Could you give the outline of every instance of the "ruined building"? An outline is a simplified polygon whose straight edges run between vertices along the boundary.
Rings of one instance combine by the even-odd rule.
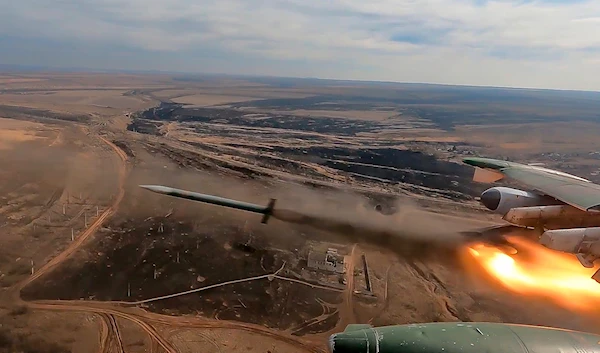
[[[338,273],[345,273],[344,256],[338,254],[337,249],[329,248],[326,252],[310,251],[308,255],[307,264],[309,268],[317,269],[327,271]]]

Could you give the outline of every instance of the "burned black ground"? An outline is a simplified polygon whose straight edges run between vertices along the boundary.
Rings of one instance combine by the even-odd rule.
[[[301,149],[274,146],[273,150],[288,158],[305,158],[309,155],[313,161],[317,161],[322,165],[350,173],[385,179],[391,182],[400,182],[418,185],[438,189],[444,189],[473,196],[478,195],[481,191],[479,186],[471,181],[473,171],[470,167],[451,162],[441,161],[432,156],[420,152],[393,148],[382,148],[360,149],[337,147],[310,147]]]
[[[225,169],[234,170],[244,177],[273,177],[250,166],[258,166],[269,170],[301,175],[314,181],[330,181],[331,175],[322,171],[327,170],[358,181],[362,184],[383,187],[392,183],[402,184],[408,191],[457,200],[466,200],[483,192],[482,185],[471,182],[472,168],[458,163],[440,160],[435,156],[418,150],[424,143],[411,142],[395,143],[376,137],[364,141],[367,146],[359,148],[347,134],[354,134],[383,128],[387,123],[338,119],[318,118],[276,115],[272,117],[264,113],[259,120],[254,116],[247,116],[248,112],[227,108],[183,108],[181,104],[163,103],[161,105],[136,114],[129,128],[145,134],[161,135],[160,126],[168,121],[187,122],[186,128],[194,131],[197,140],[184,142],[202,153],[202,158],[198,155],[191,157],[189,152],[176,151],[172,148],[164,145],[155,149],[161,153],[167,153],[169,158],[175,158],[182,167],[192,166],[196,168]],[[474,146],[464,143],[445,144],[437,142],[426,145],[428,149],[444,150],[469,149]],[[269,119],[285,119],[291,119],[281,122],[284,130],[247,130],[248,127],[278,127]],[[209,158],[209,156],[225,156],[246,163],[247,167],[225,161],[221,158]],[[215,136],[223,137],[223,142],[214,143]],[[305,134],[314,130],[319,134]],[[322,133],[330,133],[333,137],[328,137]],[[202,142],[205,137],[210,142]]]
[[[87,122],[90,120],[90,116],[79,114],[67,114],[54,112],[47,110],[8,105],[0,105],[0,113],[3,115],[22,120],[33,121],[37,121],[51,124],[52,120],[59,122],[61,121],[76,122]]]
[[[234,280],[273,273],[282,266],[285,260],[289,268],[294,262],[287,253],[269,248],[268,243],[261,240],[247,247],[248,237],[238,227],[216,224],[178,220],[174,218],[131,219],[122,223],[110,225],[111,233],[103,235],[92,247],[85,260],[74,258],[56,270],[23,290],[22,295],[25,300],[44,299],[81,299],[136,301]],[[323,314],[323,309],[316,299],[331,303],[339,302],[339,292],[314,289],[308,286],[281,280],[261,279],[225,286],[174,298],[148,303],[150,310],[170,314],[198,314],[204,316],[255,323],[282,329],[295,327],[312,318]],[[330,320],[319,329],[326,330],[334,326],[338,320]],[[286,268],[279,274],[285,276]]]
[[[400,112],[404,115],[428,120],[441,129],[453,130],[456,125],[474,124],[478,125],[493,124],[505,124],[531,122],[545,122],[574,120],[597,121],[599,117],[600,95],[594,92],[569,92],[546,90],[526,91],[505,88],[402,84],[390,83],[378,89],[347,88],[343,94],[324,94],[301,98],[276,98],[230,104],[231,107],[250,109],[254,108],[284,110],[304,109],[313,110],[377,110],[382,107]]]
[[[263,114],[258,120],[256,116],[246,117],[250,112],[226,108],[185,108],[182,104],[168,103],[163,102],[158,107],[154,107],[142,112],[135,113],[135,117],[142,120],[169,121],[203,123],[217,123],[255,128],[268,128],[314,132],[318,132],[322,134],[329,134],[353,136],[361,132],[371,132],[388,126],[388,124],[366,121],[358,121],[339,118],[317,117],[303,117],[281,114]],[[136,123],[134,122],[128,129],[133,129]],[[198,131],[202,132],[201,124]]]
[[[118,147],[125,152],[128,157],[134,158],[135,156],[134,152],[133,151],[129,146],[127,142],[118,140],[113,140],[112,142]]]

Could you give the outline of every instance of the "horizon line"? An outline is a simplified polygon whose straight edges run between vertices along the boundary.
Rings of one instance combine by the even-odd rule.
[[[353,83],[374,84],[401,85],[419,85],[470,88],[491,89],[517,90],[540,91],[575,92],[590,93],[600,93],[600,90],[567,89],[553,88],[510,86],[479,85],[469,84],[458,84],[431,82],[386,81],[382,80],[350,79],[315,77],[266,75],[241,74],[237,73],[210,73],[179,71],[161,70],[112,69],[108,69],[81,67],[61,67],[34,65],[4,64],[0,64],[0,73],[10,74],[15,72],[28,73],[26,72],[51,73],[103,73],[107,74],[114,73],[137,74],[172,75],[175,76],[179,75],[204,77],[208,76],[217,77],[235,77],[242,78],[310,80]]]

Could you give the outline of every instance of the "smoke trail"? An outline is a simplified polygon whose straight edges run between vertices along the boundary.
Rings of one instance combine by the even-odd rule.
[[[223,190],[222,180],[211,183],[211,178],[202,181],[203,188],[211,188],[211,195],[218,188],[220,197],[163,186],[143,186],[149,190],[159,193],[227,207],[229,209],[241,209],[255,213],[268,214],[283,222],[311,227],[326,232],[318,235],[334,242],[335,235],[349,241],[375,245],[389,249],[404,256],[422,256],[436,249],[454,250],[465,244],[468,238],[460,232],[468,230],[468,222],[463,218],[452,217],[425,211],[406,198],[398,202],[395,214],[387,215],[375,211],[368,197],[348,191],[330,190],[312,190],[300,185],[286,184],[279,188],[268,190],[269,194],[281,201],[272,211],[264,206],[247,202],[236,201],[236,199],[250,199],[260,197],[260,191],[256,194],[246,185],[228,184],[227,190]],[[235,217],[245,217],[236,212]],[[235,199],[225,198],[231,194]]]
[[[369,217],[353,212],[347,215],[324,214],[286,209],[274,209],[272,216],[284,222],[306,225],[317,229],[337,234],[352,242],[364,242],[389,249],[404,257],[410,257],[417,256],[421,258],[426,254],[431,253],[435,250],[446,250],[451,252],[467,241],[458,230],[451,229],[447,223],[434,220],[431,213],[428,220],[426,214],[419,214],[413,211],[411,216],[406,214],[399,218],[380,215]]]

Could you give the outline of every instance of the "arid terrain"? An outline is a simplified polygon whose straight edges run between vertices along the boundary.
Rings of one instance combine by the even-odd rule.
[[[503,222],[474,200],[488,186],[471,182],[473,170],[460,159],[474,155],[540,163],[598,181],[600,94],[560,95],[554,92],[331,81],[151,75],[60,73],[0,74],[0,352],[220,352],[227,350],[257,352],[325,352],[327,336],[353,322],[381,325],[437,321],[494,321],[556,326],[600,333],[596,302],[581,310],[551,297],[515,292],[482,272],[456,233]],[[270,198],[276,198],[276,216],[263,225],[260,215],[172,198],[139,188],[139,184],[161,184],[266,205]],[[315,269],[310,256],[323,256],[329,248],[343,261],[341,273]]]

